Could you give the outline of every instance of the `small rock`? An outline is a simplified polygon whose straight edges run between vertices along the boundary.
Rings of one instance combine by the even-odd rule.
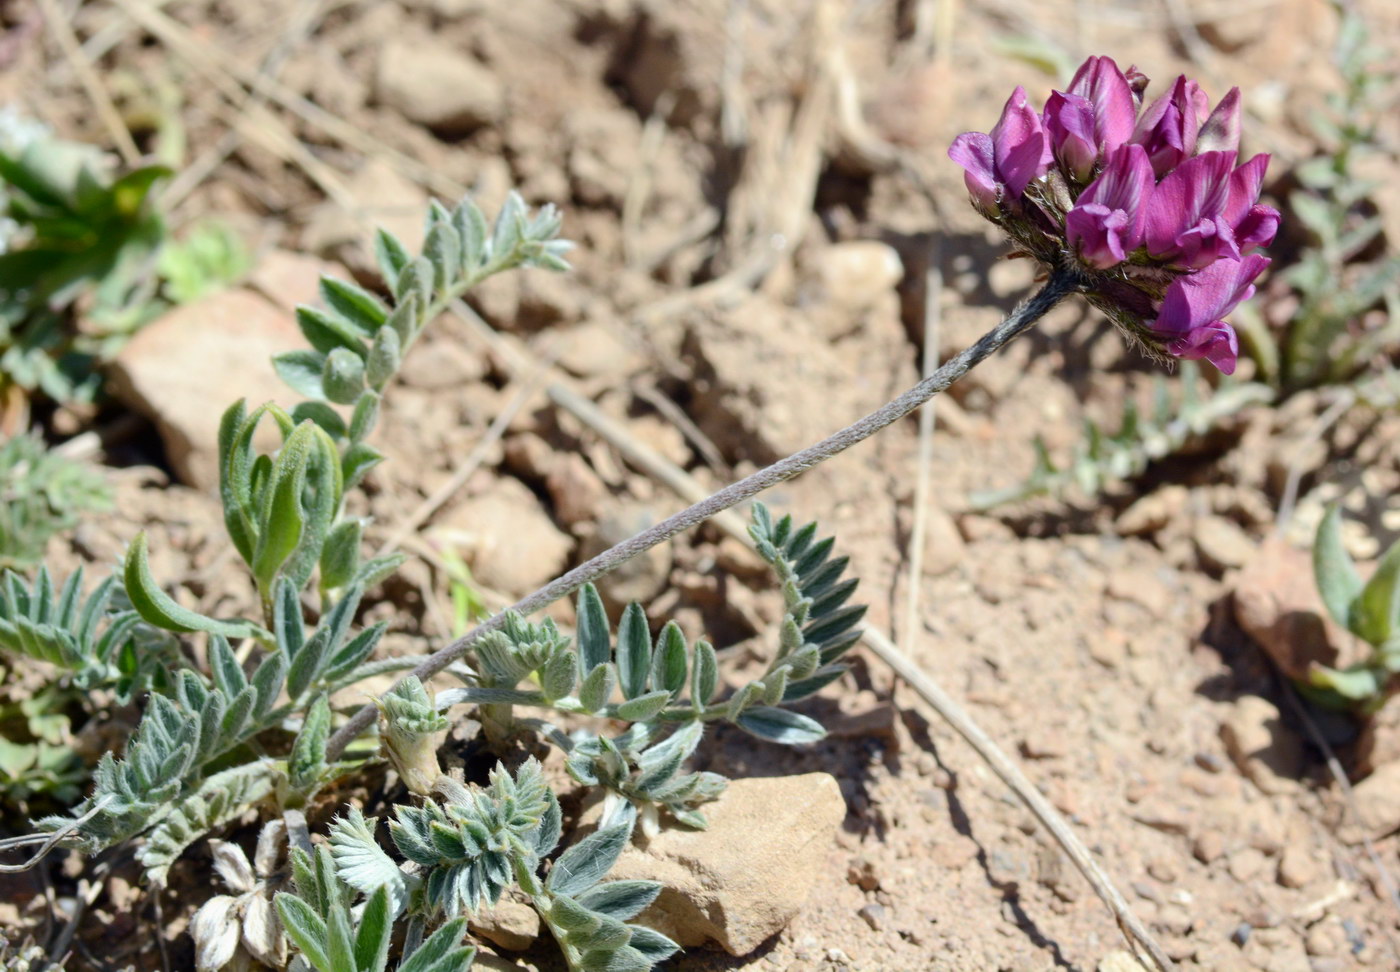
[[[270,361],[274,354],[307,346],[290,314],[249,290],[237,289],[218,292],[195,302],[174,308],[142,329],[120,351],[109,370],[113,394],[126,405],[155,422],[176,475],[189,486],[208,491],[218,486],[218,430],[223,409],[242,397],[255,404],[273,400],[288,408],[299,399],[276,375]],[[269,421],[260,448],[275,448],[278,441]]]
[[[633,343],[628,342],[615,326],[599,321],[591,321],[554,332],[558,342],[558,364],[568,372],[581,378],[600,378],[619,383],[645,366],[646,360]]]
[[[1134,502],[1119,515],[1116,524],[1120,535],[1129,536],[1154,533],[1164,527],[1185,508],[1189,493],[1186,487],[1174,484],[1165,486]]]
[[[1225,837],[1221,832],[1213,830],[1206,830],[1197,835],[1193,842],[1193,854],[1201,863],[1209,864],[1220,858],[1225,852],[1227,844]]]
[[[924,549],[923,571],[930,576],[937,576],[947,573],[963,562],[966,549],[966,545],[955,519],[941,508],[931,507],[928,511],[923,545]]]
[[[1219,571],[1242,567],[1254,557],[1255,544],[1242,528],[1233,521],[1217,515],[1209,515],[1196,519],[1193,531],[1193,539],[1204,564],[1209,568]]]
[[[593,518],[608,498],[608,489],[582,456],[571,452],[561,457],[553,466],[546,478],[546,487],[554,506],[555,515],[561,523],[570,527]]]
[[[610,606],[616,609],[634,600],[645,604],[654,598],[665,586],[670,576],[673,560],[672,546],[664,542],[631,559],[598,580],[598,590]],[[660,515],[652,507],[637,505],[621,505],[599,516],[596,531],[584,542],[583,557],[587,559],[627,539],[659,521]]]
[[[1362,826],[1373,836],[1379,836],[1400,829],[1400,763],[1390,763],[1380,767],[1368,777],[1354,786],[1357,815]]]
[[[461,136],[501,118],[505,109],[504,89],[496,74],[467,54],[429,38],[389,39],[380,51],[376,79],[376,96],[381,103],[400,112],[406,118],[445,136]]]
[[[1237,577],[1233,600],[1235,617],[1240,626],[1275,662],[1286,676],[1294,680],[1306,679],[1313,663],[1333,667],[1343,668],[1360,659],[1357,649],[1347,650],[1356,639],[1350,637],[1330,619],[1316,589],[1310,554],[1272,537],[1262,545],[1253,559]]]
[[[1235,702],[1221,726],[1221,737],[1229,754],[1240,771],[1264,792],[1272,794],[1286,792],[1295,787],[1303,766],[1303,750],[1300,738],[1282,723],[1278,709],[1269,701],[1257,696],[1243,696]]]
[[[1123,950],[1117,950],[1104,957],[1096,966],[1097,972],[1148,972],[1147,968],[1140,963],[1131,953]]]
[[[883,925],[886,909],[878,903],[870,903],[859,909],[858,914],[873,931],[880,931]]]
[[[528,948],[539,935],[541,924],[538,914],[518,890],[512,889],[503,896],[494,907],[484,908],[469,921],[469,930],[487,939],[506,951],[521,951]]]
[[[1253,847],[1245,847],[1232,852],[1228,859],[1228,868],[1231,875],[1238,881],[1245,883],[1253,882],[1257,878],[1266,870],[1268,863],[1267,855]]]
[[[497,481],[489,491],[470,498],[444,516],[441,526],[432,532],[443,541],[455,545],[471,565],[475,578],[486,586],[511,595],[526,594],[559,575],[567,564],[574,542],[558,528],[542,508],[537,497],[516,479],[507,477]]]
[[[828,851],[846,811],[839,784],[829,774],[814,773],[795,776],[733,780],[718,800],[703,807],[709,825],[706,830],[665,829],[642,849],[629,845],[610,873],[609,878],[658,880],[664,885],[660,896],[638,919],[688,948],[712,939],[733,956],[745,955],[788,924],[801,908],[810,892],[828,872]]]
[[[863,311],[871,306],[884,295],[892,292],[903,276],[904,269],[898,253],[887,244],[870,239],[833,244],[816,254],[811,267],[813,277],[826,299],[848,313]]]
[[[1279,861],[1277,879],[1279,884],[1286,888],[1301,889],[1318,878],[1319,870],[1316,860],[1308,851],[1296,844],[1290,844],[1284,847]]]
[[[1325,957],[1345,955],[1349,949],[1348,935],[1340,919],[1334,916],[1328,916],[1311,927],[1305,939],[1305,949],[1310,956]]]
[[[503,442],[503,459],[508,469],[516,475],[528,480],[544,480],[552,471],[559,458],[547,442],[539,436],[531,432],[524,432],[509,436]]]

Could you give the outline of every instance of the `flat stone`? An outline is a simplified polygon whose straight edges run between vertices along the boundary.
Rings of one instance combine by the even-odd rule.
[[[1316,589],[1310,553],[1293,547],[1282,539],[1274,538],[1265,542],[1237,577],[1233,600],[1235,617],[1240,627],[1270,656],[1289,679],[1304,680],[1314,663],[1330,667],[1344,667],[1360,659],[1358,651],[1350,646],[1356,639],[1350,637],[1329,617]]]
[[[642,848],[635,845],[626,848],[608,878],[660,880],[664,887],[654,904],[637,919],[688,948],[712,939],[733,956],[746,955],[784,927],[798,914],[814,886],[829,879],[835,836],[846,811],[838,782],[826,773],[814,773],[795,776],[734,780],[719,799],[703,807],[709,828],[701,832],[677,827],[664,830]]]
[[[540,934],[541,924],[538,914],[517,889],[510,889],[497,903],[494,907],[484,908],[469,921],[469,930],[473,933],[482,936],[506,951],[521,951],[529,947]]]
[[[557,527],[534,494],[515,478],[502,477],[489,490],[470,498],[447,513],[432,534],[442,541],[453,544],[470,564],[474,577],[484,585],[499,592],[517,596],[529,593],[561,574],[567,565],[574,542]]]
[[[375,89],[377,99],[383,104],[400,112],[405,118],[446,136],[460,136],[500,119],[505,111],[504,88],[495,73],[468,54],[429,38],[390,39],[381,50],[377,68]]]
[[[300,399],[274,372],[270,358],[278,353],[307,346],[290,313],[247,289],[220,291],[193,303],[174,308],[139,331],[121,350],[108,371],[113,393],[121,402],[155,422],[176,476],[187,485],[207,491],[218,486],[218,428],[223,410],[242,397],[253,407],[271,400],[289,408]],[[275,448],[278,440],[269,422],[266,437],[257,440],[260,448]]]
[[[1389,763],[1382,766],[1354,787],[1357,815],[1362,826],[1373,836],[1377,837],[1400,829],[1400,763]]]
[[[1301,739],[1281,722],[1279,710],[1272,702],[1257,696],[1244,696],[1236,701],[1221,726],[1220,733],[1228,753],[1240,771],[1264,792],[1272,794],[1286,792],[1297,786],[1297,780],[1303,768],[1303,751]]]

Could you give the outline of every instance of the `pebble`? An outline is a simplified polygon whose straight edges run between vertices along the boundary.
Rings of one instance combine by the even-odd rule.
[[[1257,696],[1242,696],[1233,705],[1220,728],[1220,735],[1230,756],[1240,771],[1265,793],[1283,793],[1295,789],[1303,766],[1303,747],[1299,736],[1283,724],[1279,710],[1271,701]]]
[[[1316,879],[1320,873],[1315,858],[1305,849],[1295,844],[1285,846],[1279,860],[1277,879],[1279,884],[1286,888],[1301,889]]]
[[[866,905],[859,909],[858,914],[873,931],[880,931],[883,926],[886,910],[881,904],[872,903]]]
[[[388,39],[380,51],[375,84],[376,96],[381,103],[400,112],[404,117],[446,136],[460,136],[500,119],[505,111],[505,91],[497,75],[470,55],[429,38]]]

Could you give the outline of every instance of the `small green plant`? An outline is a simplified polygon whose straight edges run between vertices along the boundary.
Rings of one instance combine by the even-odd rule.
[[[1125,402],[1119,429],[1108,432],[1089,419],[1085,419],[1083,437],[1075,444],[1065,465],[1056,464],[1042,438],[1035,438],[1036,462],[1030,474],[1021,482],[1010,487],[973,493],[969,498],[972,508],[982,510],[1039,496],[1063,498],[1074,493],[1093,499],[1117,484],[1144,474],[1151,463],[1179,452],[1191,438],[1206,434],[1223,420],[1257,404],[1267,404],[1275,398],[1272,390],[1262,383],[1222,379],[1219,387],[1202,395],[1199,390],[1199,368],[1192,361],[1181,364],[1181,398],[1173,404],[1167,382],[1158,376],[1150,414],[1143,415],[1131,398]]]
[[[1363,581],[1344,545],[1340,508],[1334,506],[1327,511],[1317,530],[1313,551],[1315,582],[1327,611],[1336,622],[1371,648],[1370,656],[1343,670],[1314,664],[1305,691],[1321,703],[1366,714],[1376,712],[1395,691],[1395,674],[1400,671],[1400,541],[1384,553],[1369,580]]]
[[[94,469],[49,450],[37,434],[19,434],[0,444],[0,568],[28,569],[40,560],[51,537],[75,526],[83,515],[110,509],[111,492],[103,476]]]
[[[181,241],[170,239],[155,189],[171,172],[163,165],[141,165],[123,173],[96,147],[55,138],[40,125],[26,124],[10,113],[0,117],[0,334],[0,381],[57,401],[88,400],[96,394],[101,380],[94,365],[109,358],[133,332],[175,303],[189,302],[239,277],[248,268],[248,253],[228,228],[216,223],[197,224]],[[73,319],[79,309],[83,322],[80,328]]]
[[[1341,90],[1328,95],[1325,109],[1311,118],[1315,136],[1322,150],[1294,170],[1301,187],[1288,195],[1289,210],[1311,237],[1308,244],[1282,275],[1300,302],[1280,336],[1271,335],[1254,313],[1249,315],[1244,334],[1264,378],[1287,392],[1323,384],[1345,383],[1364,373],[1391,370],[1390,359],[1400,345],[1400,255],[1369,256],[1384,229],[1372,199],[1386,187],[1379,181],[1361,176],[1364,159],[1383,150],[1378,127],[1392,109],[1395,74],[1386,67],[1391,54],[1371,39],[1371,27],[1352,4],[1336,3],[1341,19],[1333,58],[1342,83]],[[1373,310],[1382,309],[1378,325],[1363,326],[1363,316]]]
[[[375,756],[370,739],[339,760],[327,759],[332,695],[376,673],[414,666],[416,659],[370,660],[386,624],[355,631],[354,619],[366,591],[398,566],[402,557],[361,558],[363,520],[345,514],[345,497],[383,457],[370,441],[388,384],[421,331],[443,306],[481,279],[520,265],[563,268],[557,217],[549,208],[532,217],[513,194],[492,228],[472,203],[431,210],[423,257],[411,257],[393,237],[381,232],[375,245],[390,299],[332,277],[322,279],[323,308],[300,307],[297,320],[311,348],[278,355],[274,367],[306,400],[291,410],[234,403],[222,417],[219,446],[224,523],[260,594],[258,617],[215,618],[182,606],[153,577],[145,534],[132,542],[120,571],[83,599],[81,571],[59,588],[44,569],[31,587],[12,575],[3,588],[0,647],[59,666],[73,686],[106,687],[126,699],[150,690],[143,715],[121,758],[107,753],[95,769],[91,793],[70,812],[37,823],[90,855],[140,836],[138,858],[157,886],[188,846],[259,804],[274,807],[289,832],[318,792]],[[639,820],[653,834],[665,813],[684,826],[705,826],[700,806],[724,790],[723,777],[684,769],[708,723],[726,721],[762,739],[791,744],[822,739],[822,725],[785,707],[837,679],[865,608],[849,603],[856,586],[830,539],[756,504],[751,534],[782,588],[786,608],[766,672],[721,699],[716,649],[668,622],[654,637],[643,606],[630,604],[614,629],[592,584],[579,593],[577,636],[514,614],[475,647],[471,666],[454,669],[467,687],[433,695],[413,676],[376,700],[383,723],[378,742],[419,805],[396,805],[389,834],[406,863],[401,867],[377,847],[371,822],[352,809],[331,830],[331,856],[292,850],[297,891],[275,898],[288,938],[310,966],[336,972],[384,969],[393,921],[407,921],[403,969],[463,968],[471,959],[462,939],[462,919],[515,886],[531,899],[576,972],[644,970],[676,949],[663,935],[626,922],[655,898],[658,887],[644,881],[599,885]],[[548,862],[561,838],[558,802],[534,761],[493,772],[484,789],[444,776],[435,755],[453,705],[474,705],[489,744],[506,750],[541,739],[561,746],[573,779],[608,793],[599,830]],[[261,843],[256,867],[228,845],[216,844],[220,873],[234,894],[213,898],[194,925],[203,969],[237,964],[239,954],[265,962],[280,946],[262,917],[276,878]],[[515,716],[518,707],[628,724],[615,736]],[[204,639],[207,667],[147,643],[151,636]],[[265,422],[280,434],[281,448],[261,453],[253,434]],[[319,603],[316,623],[308,626],[303,594],[311,590]],[[439,920],[447,923],[420,945],[424,929]],[[367,898],[352,912],[350,892],[339,881]]]

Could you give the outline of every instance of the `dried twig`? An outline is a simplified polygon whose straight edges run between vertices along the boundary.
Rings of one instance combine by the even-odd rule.
[[[923,576],[924,547],[927,528],[932,459],[932,448],[935,423],[935,402],[930,401],[919,412],[919,434],[915,490],[913,499],[914,519],[910,538],[908,586],[904,624],[899,633],[906,651],[911,651],[918,629],[919,605]],[[936,236],[929,246],[929,266],[926,276],[924,325],[923,378],[930,376],[938,363],[941,323],[941,304],[942,280],[939,262],[939,246]]]
[[[143,0],[112,0],[115,4],[208,78],[219,76],[221,81],[233,81],[256,92],[263,92],[267,98],[343,144],[367,156],[384,156],[397,170],[433,191],[455,199],[467,193],[465,187],[415,159],[383,144],[357,126],[345,121],[266,76],[256,68],[241,64],[214,46],[198,40],[193,33]]]
[[[866,627],[862,639],[946,721],[968,742],[1050,833],[1108,907],[1130,945],[1145,952],[1162,972],[1170,972],[1175,966],[1146,928],[1128,906],[1126,901],[1064,819],[1025,776],[1018,767],[951,697],[906,657],[882,632]]]
[[[207,149],[188,166],[183,169],[164,191],[162,201],[167,210],[174,208],[223,163],[237,148],[243,133],[236,127],[224,133],[216,144]],[[278,39],[260,66],[260,76],[275,79],[280,73],[289,57],[308,37],[324,13],[325,0],[301,0],[293,14],[290,27],[279,35]],[[254,90],[245,93],[235,109],[241,113],[255,105],[260,105],[266,100],[266,91],[260,86],[255,86]]]
[[[84,54],[71,26],[55,0],[39,0],[39,6],[57,44],[92,103],[99,119],[108,132],[127,166],[134,166],[140,161],[141,153],[96,71]]]

